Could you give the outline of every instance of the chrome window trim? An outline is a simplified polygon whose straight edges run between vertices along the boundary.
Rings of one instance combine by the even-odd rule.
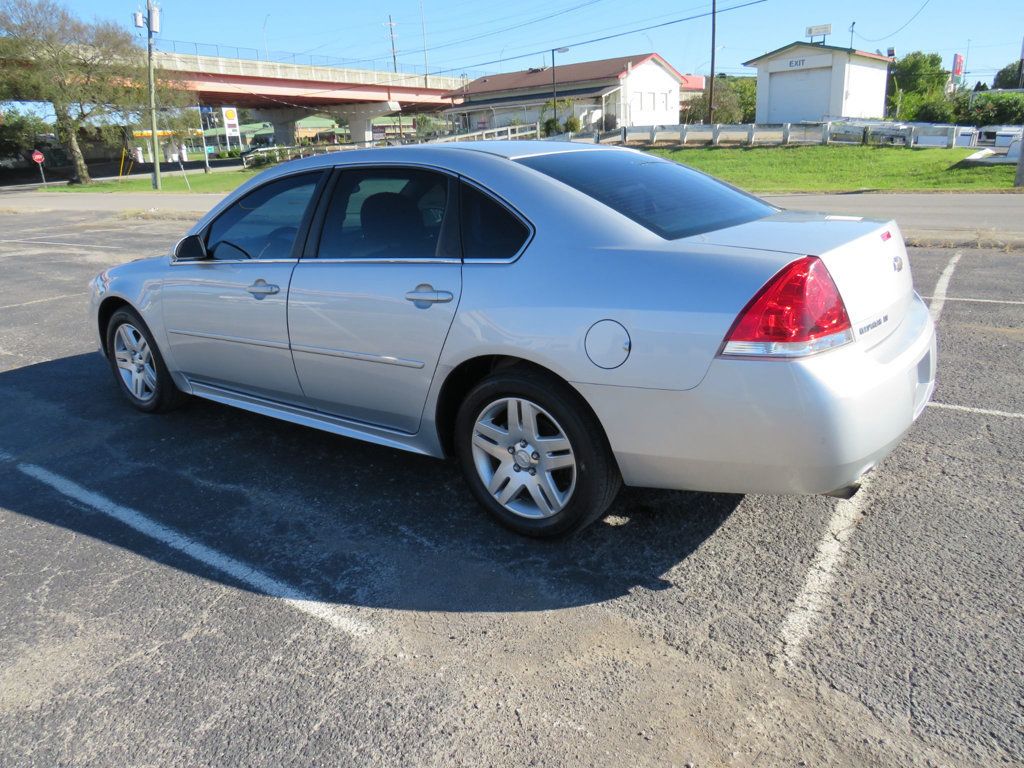
[[[502,206],[528,229],[528,234],[519,250],[509,258],[466,258],[464,255],[461,261],[464,265],[475,264],[511,264],[518,260],[529,247],[536,235],[537,229],[530,220],[515,207],[487,187],[473,179],[460,174],[459,179]]]
[[[178,260],[172,259],[169,266],[194,265],[200,265],[209,266],[221,264],[296,264],[300,259],[245,259],[221,260],[210,258],[201,260]]]
[[[327,264],[332,263],[361,264],[462,264],[462,259],[420,257],[403,259],[387,258],[376,259],[359,257],[334,257],[325,259],[313,258],[301,260],[308,264],[321,263]]]

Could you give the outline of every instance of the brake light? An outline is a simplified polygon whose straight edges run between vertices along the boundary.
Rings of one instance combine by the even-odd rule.
[[[778,273],[757,293],[740,314],[727,335],[722,351],[726,355],[797,357],[812,354],[846,344],[854,339],[851,323],[841,296],[824,263],[816,257],[807,256],[788,265]]]

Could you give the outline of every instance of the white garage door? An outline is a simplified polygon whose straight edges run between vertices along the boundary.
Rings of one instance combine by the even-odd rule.
[[[816,68],[806,70],[775,72],[770,74],[769,91],[768,123],[778,123],[808,121],[820,121],[828,112],[830,92],[831,68]]]

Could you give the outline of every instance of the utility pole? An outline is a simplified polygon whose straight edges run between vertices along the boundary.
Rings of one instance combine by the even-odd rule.
[[[710,66],[711,70],[710,75],[708,106],[708,124],[714,124],[714,96],[715,74],[716,36],[716,0],[712,0],[711,25],[711,53]]]
[[[851,24],[849,29],[850,33],[850,47],[849,45],[850,50],[854,50],[854,32],[856,21],[853,21]]]
[[[387,25],[389,28],[393,66],[393,72],[398,73],[397,60],[396,42],[395,35],[395,25],[390,14],[389,13]]]
[[[429,87],[428,76],[429,69],[428,60],[427,39],[426,34],[425,17],[423,4],[423,0],[420,0],[419,4],[421,19],[421,25],[423,49],[424,61],[424,87]]]
[[[160,8],[151,0],[147,0],[145,18],[140,10],[134,14],[135,27],[147,29],[148,90],[151,136],[151,149],[153,157],[153,171],[152,184],[154,189],[158,190],[162,189],[160,170],[160,148],[157,130],[157,122],[154,63],[153,59],[154,43],[154,35],[160,33]]]
[[[393,72],[397,74],[398,70],[397,63],[397,54],[395,32],[395,25],[389,13],[387,25],[389,28],[393,66]],[[400,111],[398,117],[399,138],[400,142],[404,138],[403,133],[402,116]],[[385,138],[386,136],[386,128],[385,130]],[[387,145],[386,140],[384,145]]]
[[[555,53],[564,53],[570,50],[566,47],[551,49],[551,71],[553,116],[557,123],[557,94],[555,70]]]

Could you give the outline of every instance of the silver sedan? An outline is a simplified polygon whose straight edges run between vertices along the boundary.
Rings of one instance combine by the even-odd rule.
[[[101,273],[92,283],[91,319],[119,387],[132,406],[147,412],[164,411],[192,395],[350,437],[437,457],[457,456],[474,495],[497,520],[524,535],[553,536],[580,529],[605,513],[621,485],[743,493],[850,495],[861,476],[891,452],[926,405],[934,387],[935,331],[926,307],[913,289],[904,243],[895,223],[840,216],[788,213],[676,163],[627,149],[544,142],[487,142],[355,151],[286,163],[253,178],[202,218],[168,254],[124,264]]]

